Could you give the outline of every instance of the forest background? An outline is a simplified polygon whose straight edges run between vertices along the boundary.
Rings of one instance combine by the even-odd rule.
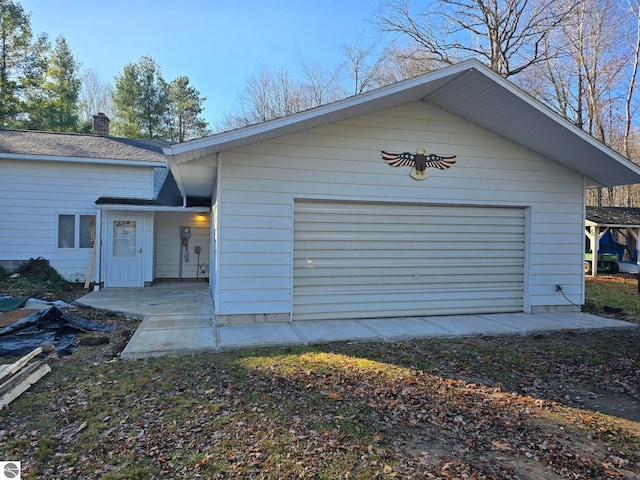
[[[639,111],[640,99],[636,88],[640,55],[640,4],[638,0],[381,0],[371,21],[380,34],[374,43],[357,37],[352,44],[343,45],[340,60],[334,65],[320,65],[312,59],[303,59],[294,67],[258,67],[238,93],[235,106],[211,127],[203,116],[205,99],[186,74],[165,80],[160,64],[149,54],[127,64],[113,79],[104,80],[91,70],[82,69],[64,35],[51,40],[45,32],[33,32],[30,15],[17,0],[0,0],[0,128],[91,134],[93,114],[104,112],[111,120],[111,135],[133,138],[146,138],[180,142],[277,118],[355,95],[471,58],[479,60],[584,131],[640,165]],[[640,207],[640,184],[620,187],[591,189],[587,192],[587,204]]]

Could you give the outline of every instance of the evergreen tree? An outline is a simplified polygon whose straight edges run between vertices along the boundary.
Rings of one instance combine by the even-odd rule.
[[[130,63],[125,66],[121,75],[115,77],[115,85],[113,93],[114,115],[114,130],[117,135],[133,138],[164,138],[168,105],[168,86],[162,76],[160,67],[151,56],[143,56],[138,63]]]
[[[79,95],[81,83],[79,75],[79,64],[75,59],[64,37],[60,36],[56,40],[56,46],[49,59],[49,65],[40,87],[30,96],[27,106],[28,115],[27,128],[50,131],[69,132],[75,132],[78,128],[78,109]]]
[[[203,104],[207,97],[200,97],[200,92],[190,84],[188,76],[180,76],[169,84],[168,94],[169,94],[168,126],[167,136],[169,140],[179,142],[207,135],[209,133],[207,129],[208,123],[201,116],[204,108]]]
[[[121,76],[115,76],[115,81],[114,88],[112,92],[112,99],[114,108],[113,127],[114,134],[129,138],[137,138],[142,137],[141,129],[138,116],[138,100],[139,96],[138,73],[138,69],[135,63],[130,63],[124,66]]]
[[[46,58],[45,53],[48,48],[47,35],[41,34],[34,39],[31,27],[30,18],[19,3],[11,0],[0,0],[0,127],[15,127],[21,119],[21,114],[24,110],[24,98],[27,93],[31,93],[39,87],[39,82],[46,67]]]

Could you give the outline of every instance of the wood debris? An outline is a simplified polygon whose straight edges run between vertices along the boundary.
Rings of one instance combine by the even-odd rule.
[[[51,371],[50,366],[42,361],[28,362],[38,355],[43,352],[43,348],[39,347],[13,363],[0,365],[0,410],[8,405],[44,376]]]

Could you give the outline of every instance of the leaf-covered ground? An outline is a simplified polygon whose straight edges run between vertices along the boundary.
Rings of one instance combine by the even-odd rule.
[[[640,478],[640,383],[639,332],[629,331],[420,341],[391,344],[340,344],[294,349],[270,349],[200,356],[124,362],[112,357],[111,346],[83,347],[72,356],[50,361],[53,372],[0,414],[0,457],[21,461],[27,478],[274,478],[475,478],[479,479]]]
[[[180,358],[163,358],[123,362],[117,356],[136,320],[78,310],[92,319],[119,325],[114,334],[84,334],[82,338],[107,335],[109,345],[83,346],[70,357],[48,360],[53,371],[0,414],[0,460],[22,460],[23,478],[84,479],[220,478],[277,479],[309,478],[324,479],[427,478],[486,479],[640,479],[640,329],[582,333],[442,339],[393,343],[339,343],[314,347],[260,349]],[[623,313],[625,319],[637,322],[637,316]]]

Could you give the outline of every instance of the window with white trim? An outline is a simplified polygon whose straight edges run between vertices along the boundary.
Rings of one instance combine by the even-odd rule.
[[[58,226],[57,247],[62,249],[85,248],[92,248],[95,241],[96,227],[96,215],[68,214],[58,214]]]

